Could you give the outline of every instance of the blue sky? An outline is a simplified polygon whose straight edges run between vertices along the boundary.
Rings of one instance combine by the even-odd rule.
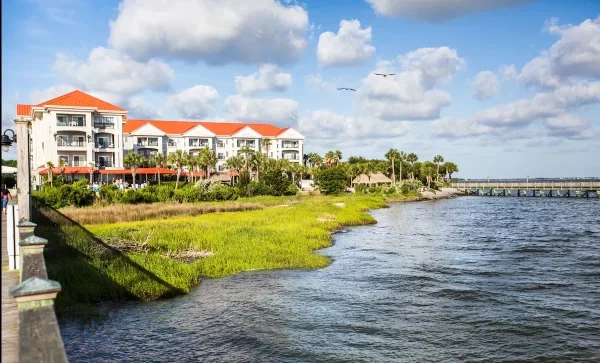
[[[293,126],[307,136],[306,152],[339,149],[346,156],[381,157],[390,147],[418,154],[422,161],[439,154],[459,165],[458,177],[597,176],[600,165],[600,92],[598,86],[600,55],[600,1],[534,1],[502,0],[494,9],[470,1],[454,0],[451,14],[433,0],[426,6],[413,8],[402,0],[292,1],[256,0],[254,9],[242,9],[233,1],[180,1],[174,6],[164,6],[160,0],[93,1],[73,0],[16,0],[2,2],[2,127],[9,125],[17,103],[39,103],[77,87],[128,109],[131,117],[177,119],[235,120]],[[372,71],[385,69],[397,74],[386,79],[372,75]],[[235,77],[246,77],[246,92],[236,88]],[[353,87],[358,92],[336,91],[335,87]],[[581,99],[562,102],[569,95],[581,94]],[[502,73],[501,67],[513,65],[513,72]],[[318,56],[318,49],[329,56],[328,60]],[[263,68],[264,76],[249,77]],[[328,43],[323,32],[333,32]],[[204,7],[215,4],[214,13]]]

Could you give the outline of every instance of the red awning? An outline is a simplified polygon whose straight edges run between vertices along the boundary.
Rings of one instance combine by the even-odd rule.
[[[87,167],[75,167],[67,166],[65,167],[64,168],[64,174],[70,175],[79,174],[89,174],[91,168]],[[53,175],[60,175],[62,174],[61,169],[60,167],[55,167],[51,170],[53,171]],[[48,173],[48,168],[38,171],[39,176],[40,175],[47,175]]]

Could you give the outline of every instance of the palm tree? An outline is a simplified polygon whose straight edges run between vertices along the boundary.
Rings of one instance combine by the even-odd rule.
[[[160,169],[164,167],[166,164],[167,160],[166,156],[159,152],[156,152],[150,157],[149,162],[150,164],[155,166],[157,168],[158,184],[160,185],[161,181],[160,176]]]
[[[326,167],[328,167],[332,166],[336,157],[335,153],[333,151],[329,151],[325,154],[324,159],[324,163]]]
[[[428,188],[430,188],[432,179],[432,175],[436,172],[435,166],[436,165],[431,162],[427,161],[423,163],[422,163],[420,167],[421,167],[421,175],[425,175]]]
[[[225,163],[225,168],[229,170],[233,170],[235,172],[239,174],[244,164],[243,156],[241,155],[237,155],[239,156],[233,156],[228,158]],[[233,180],[235,183],[235,177],[234,175]]]
[[[338,165],[342,158],[342,152],[338,150],[337,149],[334,153],[334,161],[336,165]]]
[[[250,156],[250,161],[251,169],[255,169],[256,171],[256,179],[259,180],[260,170],[264,163],[266,158],[263,154],[259,153],[252,153]]]
[[[311,167],[311,168],[320,166],[323,162],[323,159],[319,154],[315,153],[309,153],[308,156],[308,161]]]
[[[52,188],[53,182],[53,170],[54,166],[53,162],[49,161],[46,164],[48,172],[48,178],[50,182]]]
[[[418,156],[414,153],[409,153],[406,157],[407,162],[409,163],[411,167],[411,171],[410,175],[411,180],[414,180],[415,174],[414,176],[414,171],[413,169],[414,163],[418,161]]]
[[[131,152],[123,159],[123,163],[127,166],[129,166],[131,170],[133,178],[133,186],[135,190],[136,180],[136,175],[138,167],[140,167],[144,162],[144,158],[139,154],[135,152]]]
[[[245,155],[244,156],[244,161],[245,169],[247,172],[251,172],[249,170],[249,155],[253,153],[255,151],[250,148],[246,146],[243,146],[240,150],[241,154]]]
[[[402,179],[402,173],[403,163],[406,158],[407,158],[407,154],[405,152],[401,151],[399,151],[398,156],[398,161],[400,162],[399,175],[399,180],[401,183]]]
[[[446,172],[448,175],[448,177],[451,181],[452,177],[452,173],[457,172],[459,171],[457,166],[455,163],[451,162],[445,162],[443,166],[443,168]]]
[[[187,171],[187,178],[188,182],[193,182],[194,180],[194,168],[196,161],[195,162],[196,157],[194,155],[186,153],[183,154],[183,166],[186,167]]]
[[[95,168],[95,164],[94,162],[90,162],[89,165],[89,170],[90,177],[89,179],[91,185],[93,182],[93,175]]]
[[[214,152],[207,147],[201,151],[202,166],[205,168],[206,174],[206,178],[210,178],[210,172],[215,169],[216,166],[218,162],[218,159]]]
[[[385,154],[386,160],[387,158],[390,162],[391,160],[392,170],[392,178],[394,184],[396,182],[395,173],[395,160],[398,159],[399,153],[396,149],[391,149]]]
[[[61,175],[64,181],[64,175],[66,168],[66,160],[62,158],[59,159],[59,163],[61,174]]]
[[[269,157],[269,153],[271,144],[271,139],[267,138],[264,138],[262,141],[262,146],[265,148],[266,152],[266,156]]]
[[[433,160],[434,163],[438,165],[437,166],[436,180],[439,180],[439,178],[440,164],[444,162],[444,158],[440,155],[436,155]]]
[[[182,167],[183,167],[186,157],[187,153],[183,152],[183,151],[178,149],[174,152],[170,153],[167,158],[168,162],[171,166],[175,167],[177,171],[177,177],[176,182],[175,189],[177,189]]]

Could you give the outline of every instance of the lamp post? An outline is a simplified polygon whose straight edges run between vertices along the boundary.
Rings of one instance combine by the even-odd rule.
[[[4,152],[8,152],[14,141],[15,144],[17,139],[13,130],[11,129],[6,129],[3,135],[2,136],[1,143],[2,151]],[[12,138],[5,133],[9,132],[9,130],[12,134]]]

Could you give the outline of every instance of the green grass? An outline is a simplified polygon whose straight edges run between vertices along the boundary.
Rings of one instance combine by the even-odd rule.
[[[77,305],[109,300],[153,300],[187,292],[199,282],[200,277],[222,277],[249,270],[288,268],[312,269],[325,267],[331,262],[329,258],[312,251],[332,245],[330,232],[340,229],[342,225],[352,226],[377,223],[372,216],[365,212],[370,209],[385,207],[387,203],[382,196],[350,195],[338,197],[318,196],[286,197],[263,197],[249,198],[243,201],[264,205],[265,209],[239,212],[227,212],[120,223],[80,226],[76,224],[60,223],[60,227],[38,227],[36,233],[51,240],[45,252],[49,276],[64,286],[56,301],[57,312],[64,312]],[[105,239],[134,241],[140,244],[147,242],[147,252],[116,252],[99,241]],[[189,264],[176,261],[165,256],[191,250],[210,252],[214,254]],[[49,211],[51,220],[57,221],[61,216]],[[341,207],[334,203],[345,203]]]

